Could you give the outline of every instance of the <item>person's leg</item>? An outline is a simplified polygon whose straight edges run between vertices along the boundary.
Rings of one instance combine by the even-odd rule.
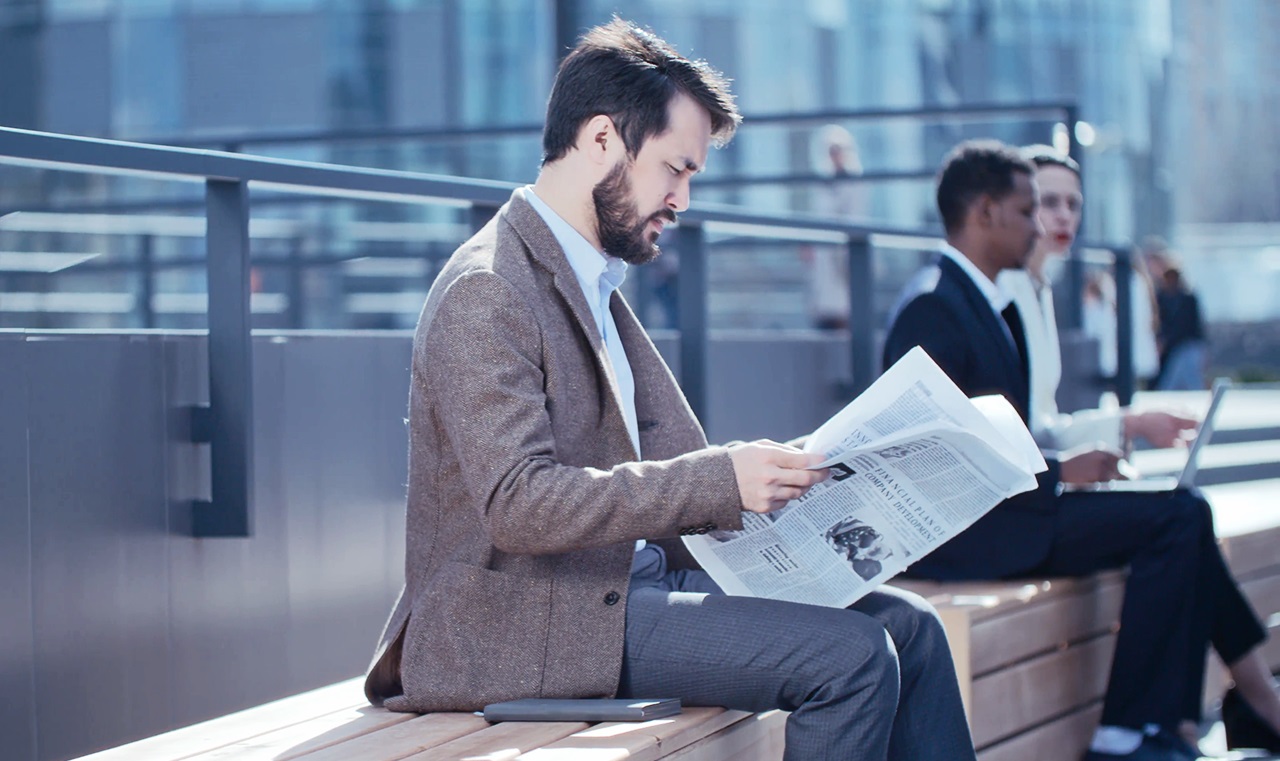
[[[682,573],[676,585],[702,592],[673,592],[658,586],[634,586],[628,603],[624,666],[618,695],[626,697],[676,696],[691,705],[717,705],[755,711],[782,708],[791,711],[786,730],[786,759],[972,759],[974,755],[966,726],[956,737],[950,718],[926,732],[902,738],[896,726],[902,686],[900,670],[908,675],[911,707],[907,712],[908,721],[914,723],[918,712],[936,710],[948,717],[962,710],[949,657],[940,664],[916,663],[917,652],[935,644],[930,624],[909,625],[915,608],[905,601],[886,600],[866,603],[873,612],[887,619],[905,645],[907,663],[904,667],[893,637],[880,621],[859,610],[841,610],[709,593],[715,585],[699,583],[706,575]],[[920,672],[943,667],[949,676],[952,696],[932,696],[936,680]]]
[[[1062,495],[1053,549],[1048,560],[1035,572],[1051,575],[1078,575],[1129,565],[1119,631],[1101,724],[1140,730],[1152,723],[1174,733],[1186,716],[1191,694],[1198,698],[1208,640],[1207,612],[1203,610],[1203,596],[1196,593],[1206,528],[1202,502],[1192,495],[1180,493],[1070,493]]]
[[[1191,390],[1204,388],[1205,345],[1202,341],[1186,341],[1175,348],[1169,353],[1165,369],[1161,372],[1159,390]]]
[[[1263,656],[1260,648],[1256,647],[1227,665],[1238,694],[1260,719],[1268,725],[1273,733],[1280,736],[1280,696],[1277,692],[1277,685]]]
[[[1208,611],[1210,641],[1229,671],[1240,698],[1280,736],[1280,696],[1277,692],[1275,682],[1259,648],[1267,639],[1266,629],[1241,591],[1226,564],[1212,528],[1213,516],[1207,502],[1203,502],[1203,517],[1209,528],[1203,540],[1198,590],[1202,590],[1205,605]],[[1198,693],[1194,698],[1194,715],[1198,717],[1200,701]]]
[[[901,754],[893,754],[891,758],[918,759],[957,759],[968,756],[950,748],[961,747],[964,754],[971,753],[971,740],[945,631],[934,607],[917,595],[889,586],[882,586],[854,604],[851,609],[872,617],[884,626],[899,653],[900,698],[890,742],[891,749],[907,749]],[[917,748],[921,737],[958,738],[947,747],[924,749]]]

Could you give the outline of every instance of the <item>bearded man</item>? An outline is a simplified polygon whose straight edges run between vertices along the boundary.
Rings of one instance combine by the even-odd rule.
[[[822,459],[770,441],[711,448],[674,379],[618,290],[628,267],[657,257],[657,237],[689,204],[690,178],[703,168],[711,145],[729,141],[740,119],[725,80],[703,62],[688,61],[651,33],[617,19],[588,33],[559,69],[547,110],[543,167],[535,185],[518,189],[493,220],[453,255],[430,291],[415,336],[410,397],[406,585],[388,622],[365,685],[370,702],[400,711],[474,711],[488,703],[527,697],[678,697],[685,703],[758,711],[785,708],[787,759],[974,759],[944,631],[927,602],[901,591],[873,592],[848,611],[724,595],[683,549],[678,535],[740,528],[742,510],[764,513],[782,507],[828,474],[805,469]]]

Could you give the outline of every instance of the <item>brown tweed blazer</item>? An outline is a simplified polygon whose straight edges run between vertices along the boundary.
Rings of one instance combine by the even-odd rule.
[[[577,279],[552,233],[518,189],[493,220],[453,255],[433,285],[421,315],[414,342],[410,399],[406,582],[385,629],[365,686],[370,702],[403,711],[478,710],[488,703],[524,697],[607,697],[615,694],[620,678],[628,581],[635,539],[668,539],[696,527],[741,528],[740,499],[730,458],[723,447],[708,447],[702,430],[667,367],[622,297],[616,292],[610,305],[635,378],[635,401],[643,460],[637,456],[627,433],[607,355]],[[662,542],[676,567],[691,561],[677,541]]]

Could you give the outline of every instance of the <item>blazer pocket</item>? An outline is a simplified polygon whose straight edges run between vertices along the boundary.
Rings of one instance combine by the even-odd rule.
[[[540,695],[550,618],[551,579],[525,577],[454,562],[444,564],[423,589],[413,607],[406,634],[402,679],[406,697],[422,710],[479,710],[488,703]]]

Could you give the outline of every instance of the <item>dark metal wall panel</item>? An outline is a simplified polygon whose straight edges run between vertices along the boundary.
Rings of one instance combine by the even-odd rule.
[[[811,432],[851,400],[846,390],[850,381],[848,337],[808,331],[715,331],[709,344],[708,375],[708,410],[702,422],[710,443],[767,438],[782,442]],[[653,333],[654,344],[679,378],[679,338],[675,332],[660,330]]]
[[[97,749],[119,736],[141,736],[167,727],[170,686],[167,640],[167,510],[164,486],[163,370],[154,338],[107,336],[32,337],[27,343],[30,472],[38,757],[55,760]]]
[[[282,353],[281,463],[279,471],[285,491],[279,506],[287,521],[289,570],[289,626],[296,644],[288,653],[292,680],[325,684],[363,672],[399,586],[387,593],[388,562],[398,556],[390,548],[403,547],[403,524],[406,435],[403,423],[408,393],[407,368],[411,347],[409,338],[361,336],[333,338],[295,337],[269,347]],[[385,516],[401,518],[389,526]],[[364,644],[353,651],[351,642]]]
[[[32,626],[30,504],[28,496],[27,397],[25,343],[20,333],[0,333],[0,696],[0,736],[3,740],[3,755],[16,761],[35,761],[34,649]]]
[[[298,691],[287,679],[287,547],[283,517],[280,509],[282,489],[279,472],[282,444],[279,433],[281,397],[278,353],[254,351],[256,481],[253,495],[257,510],[253,537],[196,539],[175,531],[170,537],[170,631],[175,689],[172,725],[182,726]],[[181,418],[184,405],[207,399],[206,342],[201,338],[175,342],[170,349],[169,403],[174,416]],[[173,491],[188,495],[195,490],[187,479],[192,471],[207,469],[207,455],[186,463],[171,485]],[[175,443],[174,449],[185,459],[195,447]]]

